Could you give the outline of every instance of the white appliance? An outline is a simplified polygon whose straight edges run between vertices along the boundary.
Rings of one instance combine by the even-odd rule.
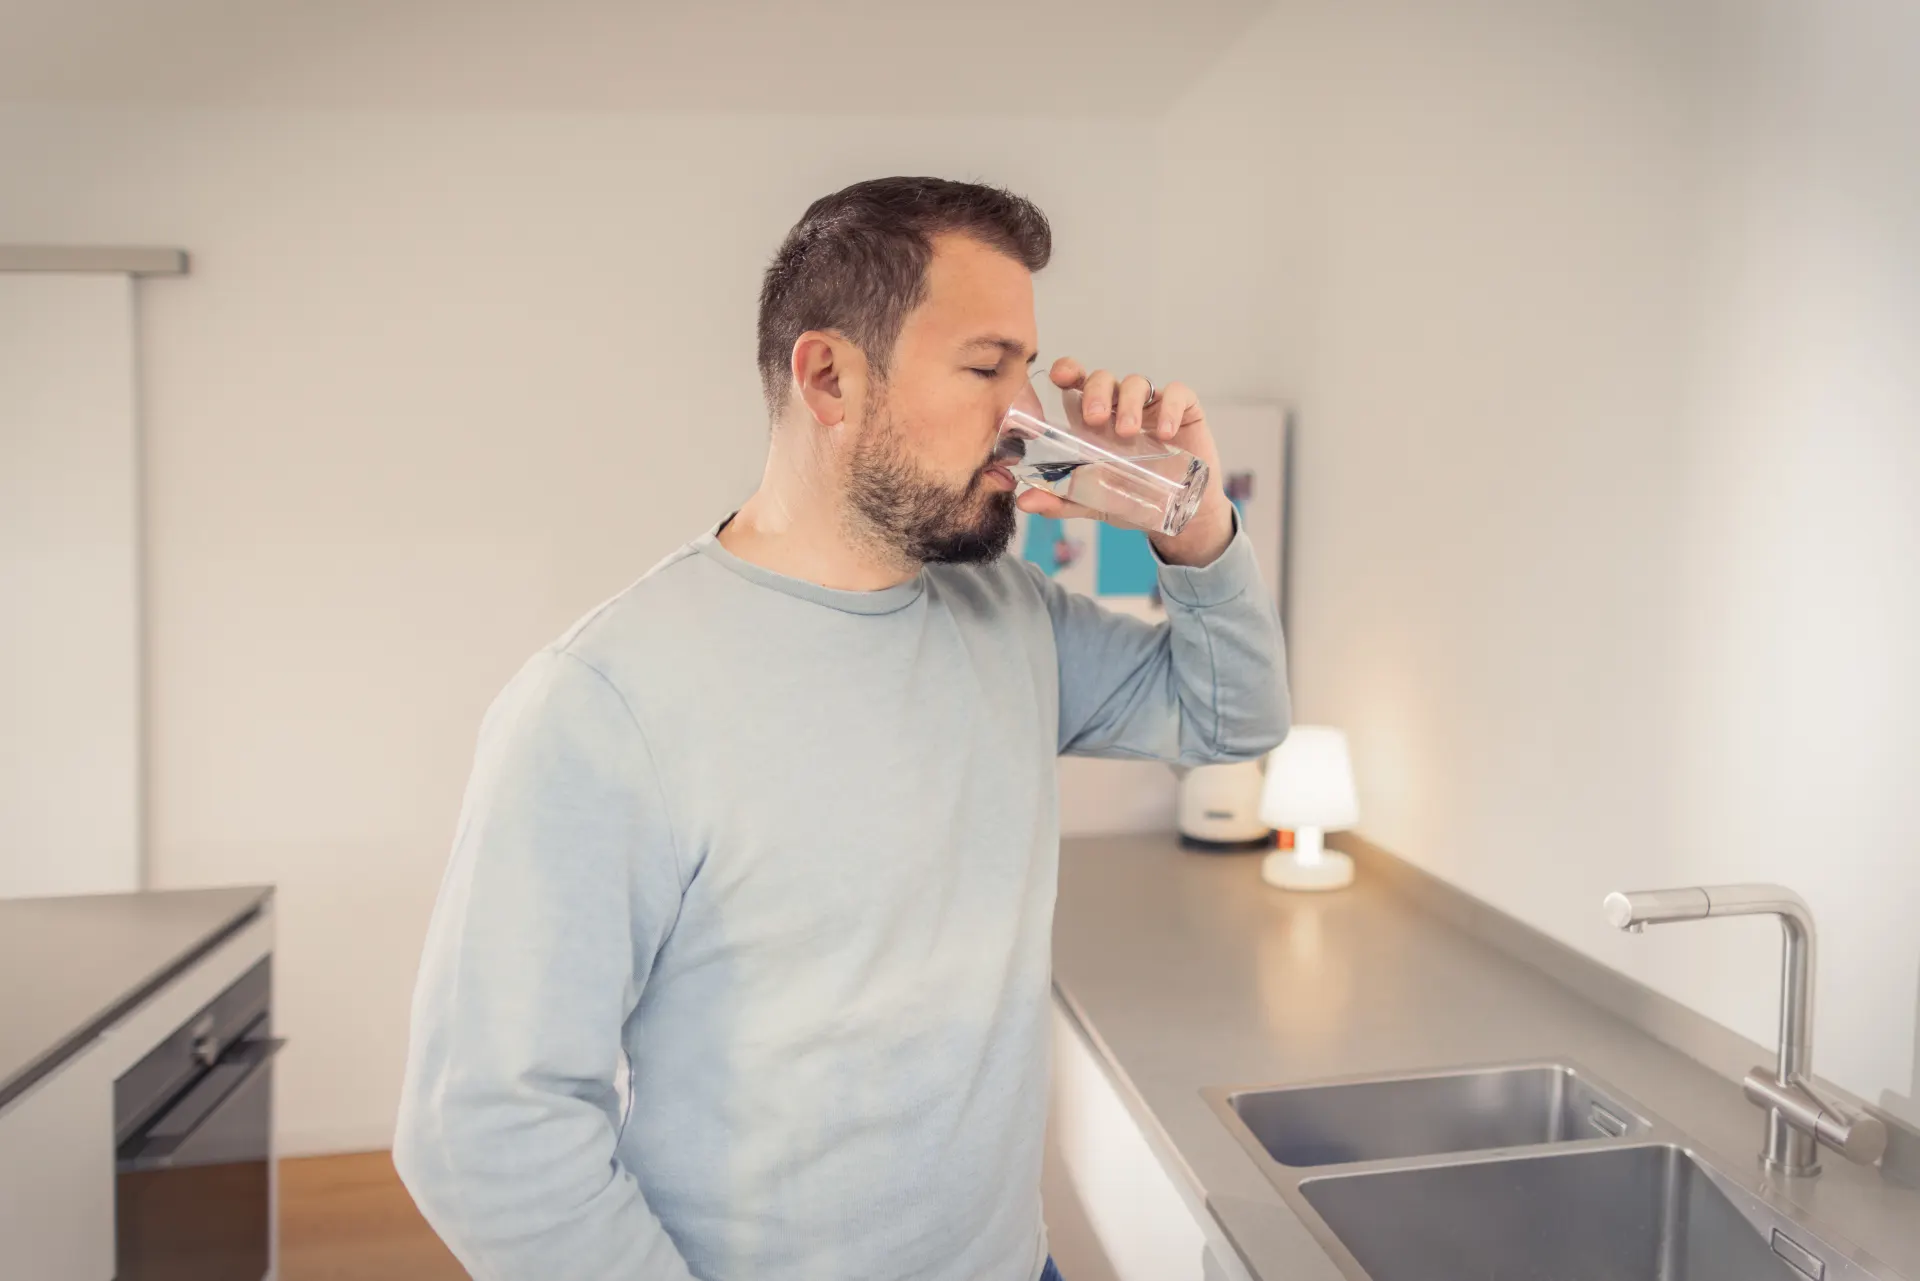
[[[1182,843],[1191,848],[1221,852],[1265,848],[1272,845],[1273,831],[1259,814],[1263,780],[1261,761],[1199,766],[1188,771],[1179,783],[1177,822]]]

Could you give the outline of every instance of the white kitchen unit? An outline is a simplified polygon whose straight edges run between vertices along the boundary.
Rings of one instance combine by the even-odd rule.
[[[36,1281],[104,1281],[141,1274],[141,1260],[165,1253],[178,1260],[187,1241],[216,1242],[221,1262],[205,1272],[206,1281],[250,1281],[273,1276],[277,1255],[271,1114],[271,970],[273,926],[270,890],[252,888],[0,901],[0,1273]]]
[[[176,250],[0,246],[0,596],[6,603],[0,634],[0,885],[0,897],[119,893],[139,889],[142,875],[142,512],[137,299],[143,278],[184,275],[187,256]]]
[[[1053,1125],[1055,1142],[1089,1223],[1119,1281],[1253,1281],[1150,1117],[1139,1117],[1128,1106],[1107,1065],[1057,992],[1053,1001]]]

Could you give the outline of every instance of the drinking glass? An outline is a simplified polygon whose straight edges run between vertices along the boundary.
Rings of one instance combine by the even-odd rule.
[[[1002,420],[994,461],[1008,468],[1022,488],[1038,487],[1095,511],[1115,523],[1167,535],[1177,534],[1191,518],[1203,498],[1209,473],[1206,462],[1144,431],[1128,441],[1118,438],[1111,426],[1088,428],[1081,413],[1082,390],[1057,388],[1044,370],[1035,373]]]

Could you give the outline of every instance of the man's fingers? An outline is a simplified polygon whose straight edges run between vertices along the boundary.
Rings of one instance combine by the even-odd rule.
[[[1100,515],[1089,508],[1065,500],[1046,490],[1035,488],[1022,492],[1016,500],[1017,506],[1029,514],[1063,520],[1080,518],[1101,519]]]
[[[1130,374],[1118,384],[1116,403],[1115,434],[1124,440],[1138,434],[1143,428],[1147,397],[1152,389],[1150,382],[1142,375]]]
[[[1161,390],[1159,399],[1152,408],[1153,430],[1163,439],[1171,440],[1189,417],[1198,417],[1198,399],[1193,390],[1183,383],[1175,382]]]
[[[1148,378],[1134,373],[1118,379],[1110,370],[1089,371],[1072,357],[1062,357],[1054,361],[1047,372],[1052,382],[1061,389],[1079,388],[1082,392],[1079,409],[1082,423],[1090,429],[1111,429],[1115,435],[1126,440],[1145,430],[1164,440],[1171,440],[1189,421],[1201,418],[1197,395],[1186,384],[1177,382],[1160,389],[1151,406],[1146,401],[1154,389]]]
[[[1096,429],[1106,427],[1112,420],[1115,399],[1116,383],[1113,373],[1106,370],[1097,370],[1087,376],[1082,389],[1081,416],[1087,427]]]
[[[1032,515],[1051,516],[1058,516],[1060,508],[1066,505],[1064,501],[1046,490],[1034,488],[1023,491],[1016,498],[1016,506]]]

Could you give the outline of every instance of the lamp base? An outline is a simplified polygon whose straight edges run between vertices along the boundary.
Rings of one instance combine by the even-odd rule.
[[[1302,861],[1297,850],[1289,851],[1276,850],[1263,860],[1261,874],[1266,883],[1280,889],[1291,891],[1320,892],[1342,889],[1351,885],[1354,879],[1354,866],[1350,856],[1334,851],[1323,851],[1317,860],[1309,863]]]

